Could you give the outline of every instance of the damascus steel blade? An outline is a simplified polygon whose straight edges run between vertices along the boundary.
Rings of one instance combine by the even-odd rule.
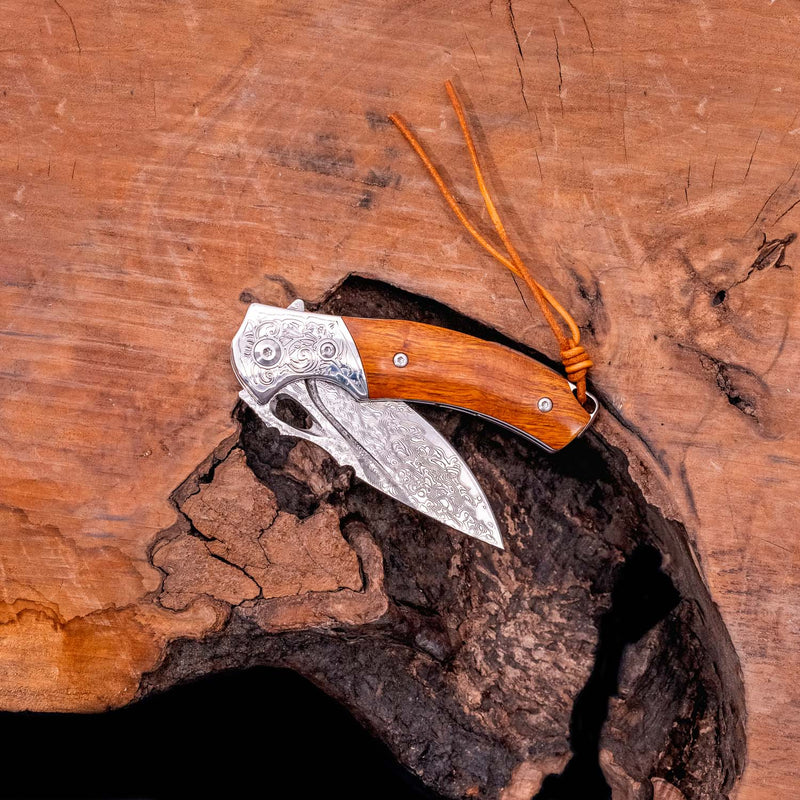
[[[267,404],[259,404],[247,390],[240,391],[240,398],[251,407],[264,423],[285,435],[307,439],[329,452],[339,463],[352,466],[357,477],[393,498],[457,530],[502,549],[503,543],[497,523],[486,497],[470,469],[450,443],[422,417],[405,403],[396,401],[357,401],[346,389],[323,380],[301,380],[282,386]],[[282,396],[287,396],[302,406],[313,419],[309,428],[295,427],[276,416],[275,406]]]

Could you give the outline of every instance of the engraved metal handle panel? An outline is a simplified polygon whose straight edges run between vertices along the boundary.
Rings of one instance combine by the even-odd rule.
[[[250,305],[244,320],[232,343],[231,362],[238,379],[259,404],[265,404],[282,388],[296,380],[309,379],[321,379],[341,386],[360,400],[368,397],[366,378],[357,349],[350,333],[340,317],[312,313],[254,303]]]

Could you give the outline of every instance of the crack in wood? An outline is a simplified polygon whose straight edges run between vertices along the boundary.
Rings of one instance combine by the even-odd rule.
[[[531,112],[530,111],[525,91],[525,82],[523,73],[519,61],[515,59],[516,65],[520,81],[520,92],[527,112]]]
[[[558,69],[558,93],[561,109],[561,113],[563,117],[564,112],[563,99],[562,95],[563,77],[559,49],[559,43],[555,28],[553,28],[553,34],[555,42],[555,53]]]
[[[770,268],[780,269],[782,268],[791,269],[790,265],[785,263],[786,249],[797,239],[797,235],[794,231],[781,238],[767,240],[766,234],[762,233],[762,241],[756,257],[743,277],[733,282],[725,289],[721,289],[714,294],[711,302],[714,307],[723,303],[732,289],[745,283],[757,272],[765,271]]]
[[[571,0],[567,0],[568,5],[571,7],[580,18],[584,26],[591,49],[592,56],[594,59],[595,52],[595,48],[589,27],[584,15],[575,5]]]
[[[516,26],[515,15],[512,0],[507,0],[506,6],[507,8],[509,22],[520,58],[524,61],[524,56]],[[491,5],[490,10],[491,12]]]
[[[57,6],[64,14],[67,18],[71,26],[78,52],[80,55],[82,52],[81,44],[78,37],[77,30],[71,15],[59,0],[54,0],[54,2]]]
[[[728,362],[707,352],[696,346],[678,343],[679,348],[693,353],[697,356],[703,369],[711,373],[718,388],[730,405],[755,422],[760,423],[758,410],[759,406],[759,395],[768,396],[769,388],[764,379],[748,367]]]

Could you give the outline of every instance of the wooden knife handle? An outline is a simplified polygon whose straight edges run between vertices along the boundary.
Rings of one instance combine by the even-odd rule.
[[[391,399],[441,404],[484,415],[517,429],[551,450],[559,450],[578,436],[591,421],[591,416],[577,401],[566,379],[544,365],[505,346],[439,327],[402,320],[381,320],[344,317],[344,321],[356,344],[365,371],[370,399]],[[553,404],[549,411],[540,410],[548,407],[547,398]]]

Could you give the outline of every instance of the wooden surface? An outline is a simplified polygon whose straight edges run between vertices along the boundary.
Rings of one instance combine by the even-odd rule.
[[[277,435],[244,405],[235,410],[240,433],[223,443],[173,494],[177,523],[159,534],[150,553],[165,579],[155,599],[163,606],[180,612],[202,597],[214,597],[231,609],[220,633],[171,643],[160,666],[142,678],[140,696],[210,672],[255,664],[290,666],[349,708],[439,797],[527,798],[555,782],[538,800],[612,797],[646,800],[657,777],[695,800],[718,800],[731,792],[744,762],[744,693],[732,642],[693,561],[684,528],[649,506],[628,473],[627,457],[591,431],[562,453],[549,455],[524,438],[476,416],[430,406],[418,407],[464,456],[497,512],[506,550],[477,544],[362,483],[313,445]],[[392,319],[414,319],[536,354],[444,306],[378,281],[349,277],[316,310],[349,316],[357,309]],[[302,424],[286,407],[276,411]]]
[[[0,275],[2,481],[0,704],[4,709],[95,709],[127,703],[175,639],[207,636],[224,626],[230,607],[210,589],[186,604],[154,602],[165,575],[154,566],[149,548],[178,517],[169,495],[237,429],[230,417],[237,388],[228,363],[228,344],[244,313],[239,294],[272,303],[318,298],[351,271],[371,275],[440,300],[523,342],[547,349],[550,334],[523,306],[516,285],[460,232],[417,162],[383,117],[393,109],[405,113],[478,216],[481,206],[441,81],[453,75],[480,126],[477,137],[502,214],[537,275],[578,318],[595,362],[594,385],[606,405],[597,432],[629,455],[631,473],[650,501],[684,525],[740,660],[747,701],[747,764],[737,798],[793,798],[800,780],[800,575],[795,531],[800,455],[797,427],[798,323],[794,236],[800,221],[798,12],[790,2],[611,3],[607,0],[461,3],[146,3],[5,2],[0,3],[0,176],[3,228]],[[306,588],[312,609],[279,606],[276,626],[335,617],[353,626],[381,616],[383,599],[360,592],[336,611],[319,575]],[[356,533],[353,546],[376,583],[383,568],[369,540]],[[346,552],[335,579],[353,582]],[[253,589],[240,585],[225,590],[237,598]]]
[[[376,399],[396,399],[445,404],[488,416],[519,429],[553,450],[559,450],[575,439],[590,423],[590,415],[577,401],[566,380],[552,370],[505,347],[445,329],[402,320],[372,320],[347,317],[345,322],[356,344],[367,378],[369,397]],[[552,403],[551,411],[539,411],[538,401],[547,397]],[[403,353],[409,359],[404,367],[394,365],[394,355]]]

